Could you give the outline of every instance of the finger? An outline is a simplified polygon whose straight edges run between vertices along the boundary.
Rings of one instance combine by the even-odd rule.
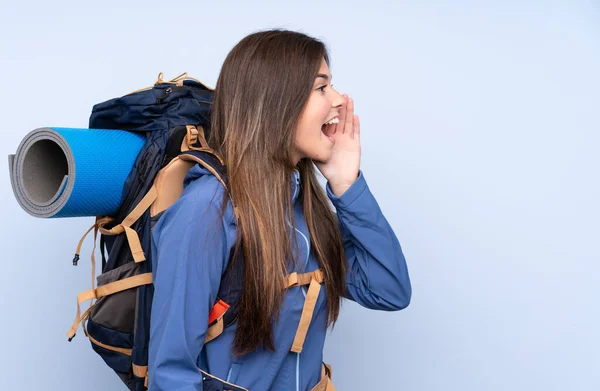
[[[354,106],[354,102],[352,98],[349,98],[347,110],[345,120],[344,128],[343,132],[346,133],[352,134],[353,128]]]
[[[358,139],[360,138],[360,122],[359,117],[358,115],[354,115],[354,117],[353,122],[354,120],[353,126],[354,130],[353,134],[353,138]]]
[[[347,109],[348,96],[349,95],[345,94],[343,96],[345,101],[340,110],[337,124],[335,124],[334,135],[337,131],[338,130],[342,130],[343,133],[343,127],[344,127]]]

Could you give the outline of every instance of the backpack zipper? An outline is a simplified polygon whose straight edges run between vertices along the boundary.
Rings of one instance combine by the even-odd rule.
[[[156,100],[156,104],[162,104],[164,100],[165,99],[173,92],[173,88],[171,87],[167,87],[164,91],[162,96],[158,97]],[[212,105],[213,103],[212,101],[201,99],[195,99],[200,103],[208,105]]]
[[[162,104],[164,99],[172,92],[172,88],[170,87],[169,87],[165,89],[162,96],[158,97],[156,100],[156,104]]]

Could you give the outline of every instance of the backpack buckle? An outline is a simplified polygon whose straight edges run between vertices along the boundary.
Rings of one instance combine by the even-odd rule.
[[[187,128],[187,132],[186,139],[188,146],[193,146],[197,144],[198,142],[198,136],[199,134],[198,130],[195,126],[187,125],[186,128]]]

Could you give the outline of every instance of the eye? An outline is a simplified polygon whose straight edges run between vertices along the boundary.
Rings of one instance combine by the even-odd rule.
[[[324,85],[318,88],[317,89],[317,90],[323,92],[323,93],[326,91],[324,91],[327,86],[328,85]],[[331,84],[331,88],[333,88],[333,84]]]

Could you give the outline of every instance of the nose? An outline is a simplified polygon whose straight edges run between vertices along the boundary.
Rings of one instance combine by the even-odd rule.
[[[345,99],[340,93],[333,89],[331,89],[333,94],[332,101],[332,107],[335,108],[339,109],[340,108],[346,103]]]

